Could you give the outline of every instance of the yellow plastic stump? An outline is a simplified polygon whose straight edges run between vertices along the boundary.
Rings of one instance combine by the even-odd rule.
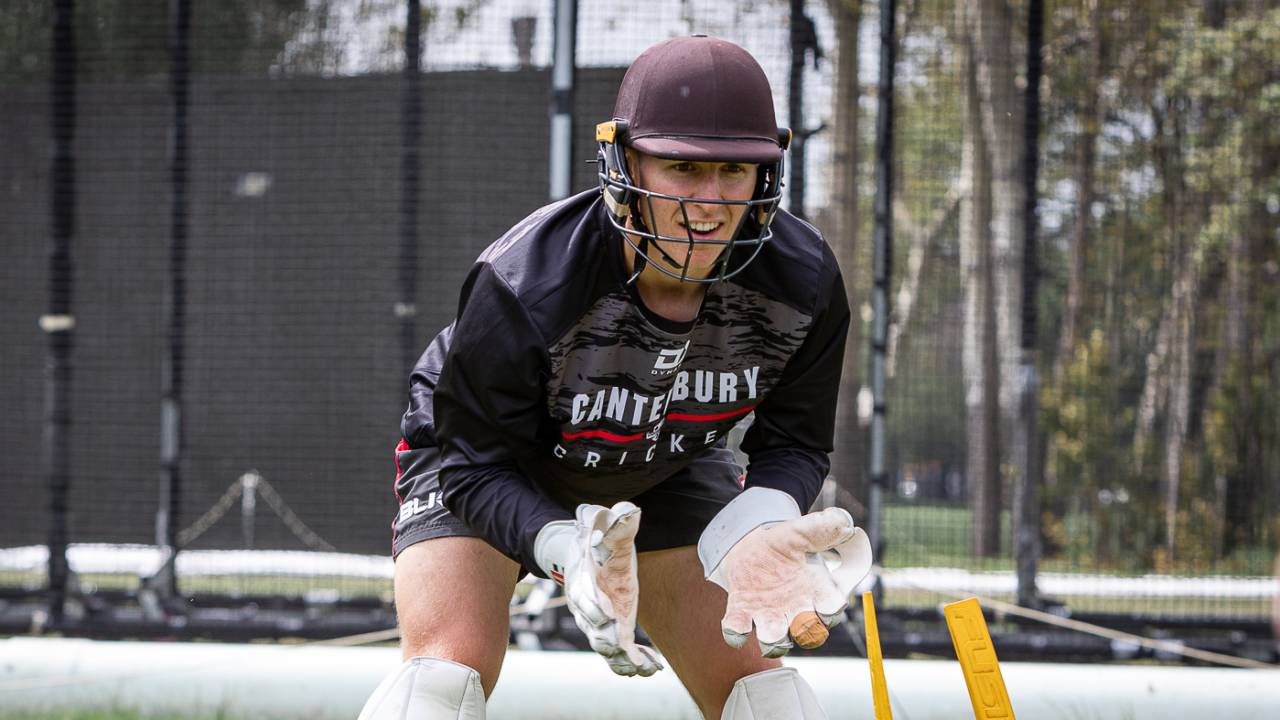
[[[962,669],[976,718],[980,720],[1014,718],[1014,714],[987,625],[983,616],[981,607],[976,597],[944,605],[944,614],[957,656]]]
[[[867,655],[870,671],[875,720],[893,720],[889,701],[880,643],[872,593],[864,591],[862,599],[867,646]]]

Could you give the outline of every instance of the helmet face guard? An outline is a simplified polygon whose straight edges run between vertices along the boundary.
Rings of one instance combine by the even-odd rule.
[[[754,260],[773,236],[771,225],[782,198],[783,160],[759,164],[756,186],[751,199],[744,201],[688,197],[659,193],[639,187],[633,179],[626,162],[625,147],[626,122],[615,120],[597,126],[598,155],[597,160],[598,179],[610,221],[635,253],[634,273],[627,282],[634,282],[648,264],[667,276],[684,282],[713,283],[735,276]],[[728,240],[697,240],[689,228],[688,204],[740,206],[745,209]],[[642,203],[652,218],[654,198],[678,203],[686,231],[683,237],[661,235],[647,227],[642,210]],[[721,252],[708,277],[689,276],[689,262],[698,246],[718,246]],[[659,242],[678,242],[686,245],[682,260],[663,249]],[[784,149],[789,145],[790,131],[780,128],[778,143]],[[734,162],[730,159],[707,160],[688,158],[690,162]]]

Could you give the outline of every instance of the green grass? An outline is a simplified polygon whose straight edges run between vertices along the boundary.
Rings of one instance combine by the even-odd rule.
[[[884,557],[877,559],[889,567],[944,567],[991,571],[1013,571],[1014,567],[1011,548],[1010,514],[1006,511],[1001,514],[1001,546],[998,556],[987,558],[976,557],[969,550],[972,542],[970,512],[966,507],[895,502],[885,505],[882,525],[885,544]],[[1176,563],[1167,570],[1167,574],[1178,576],[1240,575],[1249,576],[1270,576],[1276,550],[1263,547],[1239,549],[1230,556],[1206,564],[1203,559]],[[1045,572],[1063,572],[1100,573],[1130,576],[1156,572],[1153,568],[1125,570],[1089,563],[1089,557],[1074,558],[1064,555],[1043,557],[1038,566]],[[1084,514],[1067,518],[1067,524],[1077,532],[1085,532],[1091,520]]]
[[[1008,546],[1009,528],[1009,513],[1001,513],[1001,536],[1004,540],[1001,555],[995,558],[978,558],[968,552],[971,542],[970,514],[966,508],[926,505],[888,504],[884,507],[883,532],[886,553],[881,560],[888,567],[949,567],[973,570],[1013,570],[1013,563]]]
[[[999,556],[988,558],[977,557],[970,553],[971,533],[970,512],[965,507],[904,503],[885,505],[883,525],[885,552],[878,560],[888,569],[907,567],[944,567],[968,570],[1013,572],[1015,568],[1009,545],[1011,516],[1006,511],[1001,518],[1002,547]],[[1264,598],[1165,597],[1072,595],[1054,598],[1064,602],[1076,612],[1104,612],[1170,615],[1188,614],[1248,618],[1268,617],[1271,612],[1272,600]],[[885,607],[927,607],[954,600],[952,596],[926,590],[896,589],[886,592]],[[1102,566],[1083,566],[1066,557],[1046,557],[1039,564],[1040,572],[1093,573],[1120,576],[1136,576],[1144,572],[1125,572]],[[1246,575],[1267,576],[1271,573],[1270,560],[1275,554],[1262,549],[1242,554],[1243,562],[1222,565],[1242,569]],[[1216,573],[1200,567],[1174,567],[1174,575],[1197,576],[1238,573]],[[1011,595],[993,594],[992,599],[1014,601]]]
[[[1151,598],[1124,596],[1070,595],[1054,595],[1053,599],[1064,603],[1075,613],[1138,613],[1164,616],[1203,615],[1227,618],[1255,619],[1269,617],[1271,610],[1271,600],[1233,598],[1211,599],[1170,597],[1164,598]],[[884,607],[934,607],[957,600],[956,595],[928,590],[895,588],[885,591]],[[1010,593],[991,593],[983,596],[996,600],[1012,603],[1017,599]]]

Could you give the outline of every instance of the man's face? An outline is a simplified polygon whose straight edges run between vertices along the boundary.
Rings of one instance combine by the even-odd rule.
[[[637,186],[656,193],[693,198],[745,202],[751,199],[755,188],[758,169],[757,164],[725,162],[699,162],[659,158],[627,150],[628,162]],[[696,241],[729,240],[748,207],[744,204],[728,205],[686,202],[683,214],[679,202],[657,198],[649,199],[642,196],[639,205],[647,227],[661,236],[680,238],[691,237]],[[688,263],[688,276],[702,278],[709,275],[725,246],[698,243]],[[649,256],[674,272],[682,272],[689,249],[688,242],[659,241],[660,246],[675,261],[674,265],[655,251]]]

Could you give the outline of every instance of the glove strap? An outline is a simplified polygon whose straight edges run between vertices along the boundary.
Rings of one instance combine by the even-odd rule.
[[[770,488],[754,487],[746,490],[725,506],[711,521],[700,537],[698,544],[698,553],[707,579],[724,586],[716,571],[724,557],[733,546],[750,532],[758,527],[801,517],[801,512],[794,498],[786,492]]]

